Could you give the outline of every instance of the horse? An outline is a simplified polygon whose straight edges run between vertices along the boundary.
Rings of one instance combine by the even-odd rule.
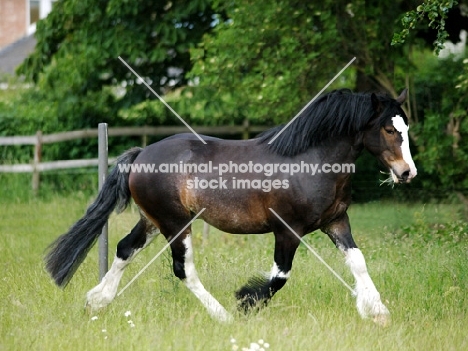
[[[170,245],[174,273],[201,302],[212,317],[221,321],[230,321],[233,317],[204,287],[197,275],[194,263],[190,221],[197,216],[221,231],[234,234],[261,234],[273,232],[275,240],[273,265],[269,276],[252,279],[235,293],[240,311],[248,312],[265,306],[284,285],[290,276],[294,255],[303,236],[319,229],[326,234],[343,254],[355,280],[356,307],[362,318],[372,318],[379,323],[386,323],[390,312],[384,304],[368,272],[364,256],[353,239],[347,210],[351,202],[351,172],[340,165],[352,165],[365,148],[388,168],[393,183],[408,183],[418,174],[409,149],[408,120],[401,106],[407,95],[406,89],[395,99],[383,94],[367,93],[355,93],[348,90],[336,90],[323,95],[307,106],[288,127],[276,126],[254,138],[246,140],[225,140],[202,135],[203,143],[194,135],[189,133],[177,134],[143,148],[136,147],[126,151],[118,158],[95,200],[87,209],[85,214],[64,234],[58,237],[49,247],[45,257],[45,268],[59,287],[65,287],[95,242],[113,210],[120,214],[132,199],[138,207],[140,215],[139,221],[127,236],[118,243],[113,263],[101,282],[86,294],[86,306],[93,310],[105,307],[114,299],[125,267],[161,232]]]

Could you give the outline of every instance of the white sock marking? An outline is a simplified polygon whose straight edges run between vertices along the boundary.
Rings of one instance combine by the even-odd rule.
[[[191,238],[189,234],[183,241],[184,245],[186,249],[184,267],[186,278],[184,282],[186,285],[202,303],[208,311],[211,316],[221,321],[231,321],[232,317],[225,309],[204,287],[198,277],[193,260],[193,250]]]
[[[290,271],[286,272],[281,271],[277,265],[275,261],[271,270],[269,279],[271,280],[276,277],[279,278],[285,279],[289,279],[290,275]]]
[[[110,269],[98,285],[92,289],[87,294],[87,306],[94,310],[102,308],[108,305],[116,296],[118,287],[126,266],[133,260],[136,255],[150,244],[155,237],[159,234],[159,230],[155,228],[154,230],[147,234],[145,243],[142,248],[139,248],[133,251],[131,255],[125,260],[122,259],[116,256],[115,257]]]
[[[409,138],[408,134],[409,126],[406,125],[402,117],[398,115],[392,118],[393,125],[396,130],[401,133],[402,139],[402,143],[401,148],[404,161],[409,165],[410,169],[410,178],[414,178],[417,174],[417,170],[414,162],[412,158],[409,146]]]
[[[122,277],[125,268],[129,262],[121,259],[117,257],[115,257],[111,267],[99,284],[87,293],[87,301],[86,305],[95,310],[102,308],[106,306],[114,299],[117,292],[118,286]]]
[[[385,305],[381,302],[380,295],[368,273],[364,257],[360,249],[355,248],[344,250],[346,258],[346,262],[355,278],[356,284],[355,293],[356,291],[357,308],[360,314],[363,318],[370,317],[376,317],[389,314],[389,312]]]

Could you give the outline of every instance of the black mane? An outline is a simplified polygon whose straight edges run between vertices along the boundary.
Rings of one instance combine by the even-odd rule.
[[[379,102],[373,103],[371,93],[353,93],[348,89],[333,91],[318,98],[301,113],[292,124],[271,143],[267,147],[272,151],[284,156],[293,156],[306,151],[309,147],[318,146],[330,138],[350,136],[362,131],[377,113],[381,112],[379,125],[383,125],[387,119],[399,114],[406,119],[405,115],[397,101],[385,95],[374,95]],[[258,143],[268,143],[275,135],[281,131],[284,125],[280,125],[262,133],[258,137]]]

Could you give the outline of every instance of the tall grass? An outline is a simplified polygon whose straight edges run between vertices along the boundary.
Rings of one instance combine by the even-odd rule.
[[[57,195],[72,196],[80,195],[78,196],[90,196],[96,192],[98,181],[95,168],[81,168],[77,169],[71,169],[40,173],[40,186],[36,195],[32,189],[32,175],[29,173],[9,174],[5,173],[0,173],[0,202],[11,202],[20,203],[38,198],[44,200],[56,198]]]
[[[15,201],[0,200],[0,273],[0,350],[231,350],[233,346],[230,340],[234,338],[239,350],[260,339],[270,344],[270,350],[468,350],[468,338],[464,327],[468,322],[468,304],[467,241],[428,241],[426,237],[407,229],[418,223],[454,223],[457,219],[457,207],[450,205],[397,205],[390,203],[376,203],[352,206],[349,211],[355,238],[366,257],[370,274],[392,314],[392,324],[385,329],[359,317],[354,305],[354,297],[302,246],[298,249],[290,281],[274,298],[267,308],[248,316],[237,314],[233,292],[247,281],[250,276],[270,269],[273,253],[273,235],[234,236],[212,230],[206,244],[202,240],[202,224],[197,220],[193,229],[196,266],[204,286],[236,317],[232,324],[221,324],[211,319],[198,301],[172,274],[170,253],[166,252],[127,290],[109,306],[98,313],[89,314],[84,311],[84,296],[98,281],[97,251],[94,247],[64,292],[55,287],[43,268],[42,258],[46,246],[81,216],[92,198],[84,192],[73,196]],[[344,264],[343,258],[324,234],[318,232],[308,236],[307,240],[340,275],[351,284],[353,279]],[[133,227],[139,215],[133,207],[118,216],[112,216],[110,222],[110,247],[113,252],[117,243]],[[139,255],[126,271],[121,286],[127,283],[166,243],[160,236],[153,244]]]

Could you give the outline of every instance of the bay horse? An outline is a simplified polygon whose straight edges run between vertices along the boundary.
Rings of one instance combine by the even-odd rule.
[[[390,315],[368,273],[364,257],[352,237],[347,211],[351,201],[350,173],[334,165],[352,165],[365,148],[389,169],[393,183],[407,183],[418,174],[409,149],[408,119],[401,107],[407,93],[406,88],[396,99],[373,93],[353,93],[348,90],[336,90],[319,97],[302,112],[292,124],[278,135],[283,127],[277,126],[250,140],[224,140],[202,135],[205,144],[189,133],[175,135],[143,148],[132,148],[121,155],[107,178],[95,201],[91,204],[82,218],[51,244],[45,258],[46,268],[58,286],[65,287],[95,242],[112,211],[122,212],[132,198],[140,210],[140,219],[131,232],[118,243],[114,260],[110,269],[98,285],[87,293],[87,306],[92,309],[99,309],[109,304],[115,297],[125,267],[160,233],[170,242],[174,273],[198,298],[212,317],[226,322],[232,318],[222,305],[206,290],[199,279],[194,265],[190,221],[202,211],[200,218],[222,231],[235,234],[260,234],[273,232],[275,239],[273,267],[268,277],[252,280],[236,292],[240,310],[249,311],[263,306],[283,287],[290,276],[293,259],[301,239],[290,231],[291,228],[301,237],[320,228],[344,254],[346,263],[355,278],[356,305],[360,316],[384,323]],[[181,166],[187,164],[193,168],[176,173],[164,172],[164,166],[172,165]],[[318,171],[313,176],[306,165],[319,165]],[[211,172],[193,166],[212,165]],[[300,165],[304,172],[291,172]],[[224,174],[212,170],[223,168]],[[276,172],[265,172],[276,167]],[[242,186],[235,183],[243,180]],[[275,141],[268,143],[276,135]],[[280,216],[275,216],[270,209]]]

